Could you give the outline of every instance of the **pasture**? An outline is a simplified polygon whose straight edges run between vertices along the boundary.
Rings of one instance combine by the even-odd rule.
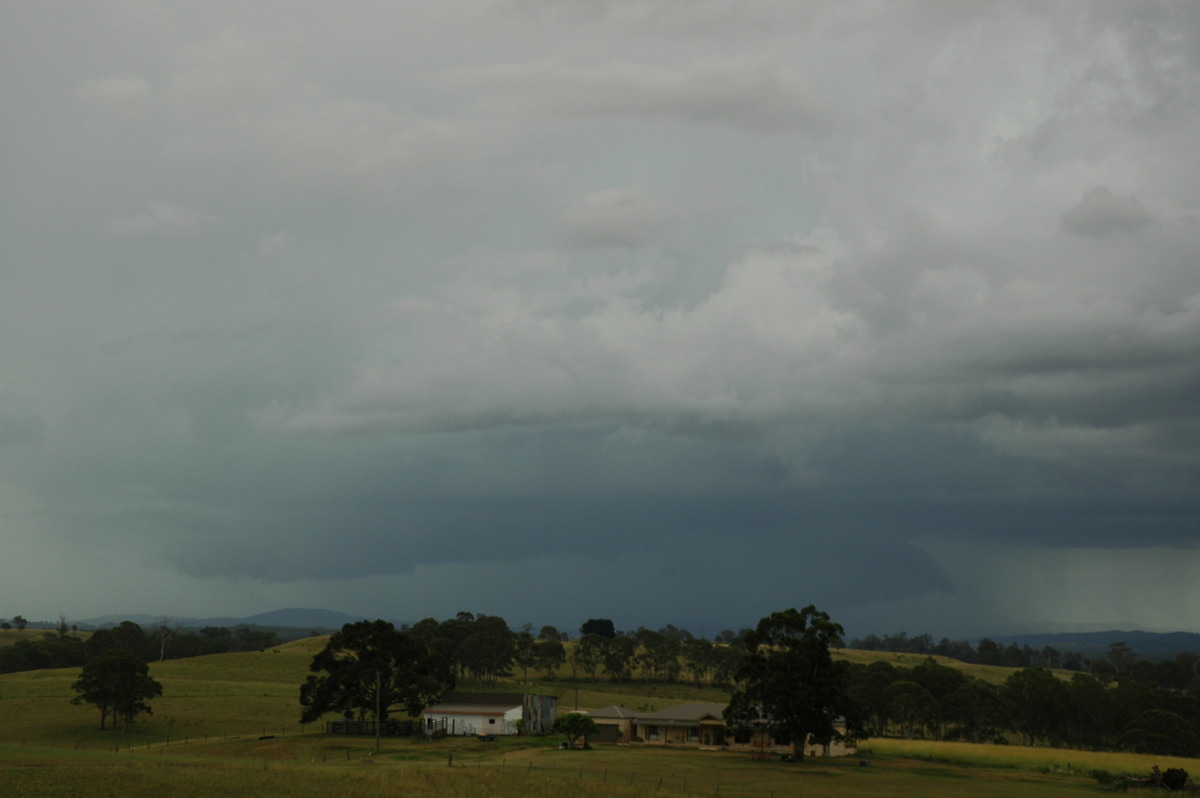
[[[865,740],[856,758],[813,759],[797,765],[726,752],[602,745],[588,751],[561,751],[556,737],[505,738],[486,744],[471,738],[385,738],[377,755],[373,738],[324,735],[321,724],[300,725],[297,695],[310,661],[325,638],[294,641],[263,652],[216,655],[151,664],[151,674],[164,685],[164,695],[153,702],[154,713],[118,733],[99,731],[96,710],[68,703],[77,668],[0,675],[0,796],[120,795],[129,797],[170,795],[343,796],[486,796],[495,797],[680,795],[769,797],[814,796],[1064,796],[1101,794],[1089,772],[1094,769],[1143,775],[1155,764],[1200,773],[1200,761],[1043,749],[892,740]],[[501,684],[500,689],[540,691],[558,695],[561,709],[600,707],[616,703],[639,709],[657,709],[684,700],[724,700],[722,692],[692,685],[571,681],[562,675],[550,682]]]

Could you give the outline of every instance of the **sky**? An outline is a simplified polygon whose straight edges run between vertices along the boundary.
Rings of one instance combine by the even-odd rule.
[[[587,618],[611,618],[619,630],[675,624],[702,634],[750,626],[771,611],[814,604],[853,635],[903,632],[950,636],[1095,629],[1200,630],[1200,4],[1181,2],[792,2],[788,0],[466,0],[391,2],[97,0],[86,3],[0,1],[0,616],[51,619],[131,613],[209,617],[309,606],[405,622],[469,611],[573,631]]]

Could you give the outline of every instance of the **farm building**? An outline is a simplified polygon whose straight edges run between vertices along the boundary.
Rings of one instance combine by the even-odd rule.
[[[726,728],[723,713],[726,705],[719,703],[688,702],[655,712],[638,713],[619,706],[612,706],[587,713],[602,731],[589,739],[599,742],[622,742],[645,745],[673,745],[769,753],[787,754],[792,752],[791,740],[759,731],[751,734],[742,734]],[[855,745],[835,741],[826,746],[810,742],[805,748],[805,756],[840,756],[856,753]]]
[[[519,732],[536,734],[545,733],[553,723],[556,715],[557,697],[517,693],[453,692],[445,693],[441,702],[426,708],[422,716],[425,734],[443,733],[449,735],[511,735]]]
[[[612,743],[621,742],[628,742],[633,736],[632,731],[633,721],[637,714],[622,706],[614,705],[586,713],[596,723],[600,730],[589,737],[591,741]]]

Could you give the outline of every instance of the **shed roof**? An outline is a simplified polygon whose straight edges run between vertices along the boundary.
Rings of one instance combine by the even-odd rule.
[[[426,708],[425,712],[452,714],[501,714],[523,706],[525,695],[520,693],[450,692],[445,693],[441,701]]]

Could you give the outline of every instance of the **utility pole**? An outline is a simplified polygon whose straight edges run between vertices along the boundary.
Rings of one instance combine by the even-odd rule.
[[[381,680],[378,668],[376,672],[375,695],[375,715],[376,737],[375,754],[380,753],[380,737],[381,729],[380,706],[380,690]]]

